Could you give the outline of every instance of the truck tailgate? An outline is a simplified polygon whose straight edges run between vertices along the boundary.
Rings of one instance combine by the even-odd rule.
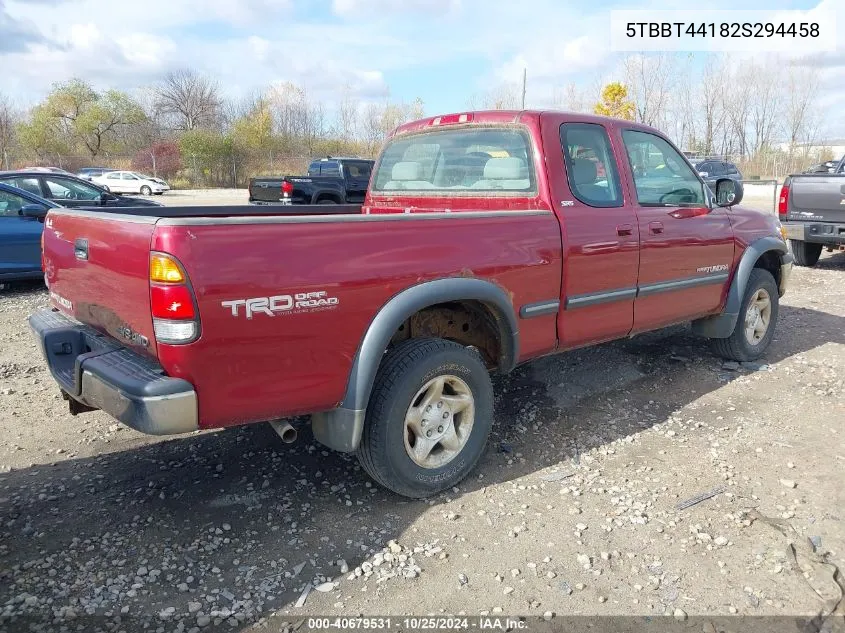
[[[794,176],[791,189],[791,202],[789,212],[790,219],[810,219],[818,221],[844,223],[845,219],[845,175]]]
[[[272,202],[279,203],[282,199],[282,193],[281,188],[284,178],[252,178],[249,184],[249,196],[251,200],[263,202]]]
[[[52,304],[69,316],[117,339],[123,344],[141,353],[156,356],[156,348],[150,304],[149,262],[151,241],[156,219],[103,212],[51,211],[45,221],[44,240],[44,269]]]

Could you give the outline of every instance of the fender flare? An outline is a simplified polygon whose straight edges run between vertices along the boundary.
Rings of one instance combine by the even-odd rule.
[[[760,238],[749,244],[742,255],[729,290],[724,310],[721,314],[692,321],[692,329],[695,334],[709,338],[728,338],[734,330],[739,314],[741,303],[745,293],[749,278],[758,260],[767,252],[777,252],[782,261],[788,253],[788,248],[784,240],[771,236]]]
[[[364,417],[378,368],[391,339],[401,324],[414,314],[427,307],[445,302],[475,300],[486,305],[495,318],[499,333],[501,352],[496,367],[505,374],[515,368],[519,352],[519,335],[517,319],[511,300],[503,289],[491,282],[474,278],[444,278],[421,283],[406,289],[394,296],[380,309],[371,322],[360,343],[351,368],[345,394],[338,408],[322,413],[312,414],[312,430],[316,439],[330,448],[345,452],[352,452],[358,447],[363,429]]]

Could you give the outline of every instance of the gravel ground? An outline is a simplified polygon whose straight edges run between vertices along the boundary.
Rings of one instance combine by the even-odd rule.
[[[808,615],[829,611],[840,595],[826,562],[845,570],[845,424],[845,254],[825,255],[816,269],[796,269],[771,350],[762,362],[745,366],[725,365],[683,327],[533,362],[498,380],[496,424],[484,458],[471,478],[452,491],[427,502],[411,502],[374,487],[352,457],[323,450],[303,426],[298,443],[284,446],[267,424],[165,439],[140,435],[98,412],[71,417],[29,336],[25,318],[47,301],[43,286],[25,283],[0,292],[0,628],[10,631],[278,631],[310,614],[511,614],[547,616],[620,614],[689,616]],[[707,491],[717,494],[683,510],[677,504]],[[782,521],[781,532],[764,519]]]

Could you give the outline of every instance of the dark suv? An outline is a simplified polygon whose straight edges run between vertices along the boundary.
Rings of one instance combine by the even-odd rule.
[[[694,166],[711,190],[715,192],[715,184],[717,179],[726,177],[736,181],[742,181],[742,175],[734,163],[716,160],[706,160],[696,163]]]

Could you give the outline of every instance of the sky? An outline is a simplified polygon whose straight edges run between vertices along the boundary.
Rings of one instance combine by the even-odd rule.
[[[549,106],[555,90],[569,83],[586,85],[600,77],[613,77],[623,54],[610,51],[610,9],[674,9],[691,7],[688,0],[638,0],[633,2],[545,0],[143,0],[0,0],[0,91],[23,107],[46,96],[53,83],[80,76],[99,88],[114,87],[132,91],[151,84],[172,68],[191,67],[215,78],[227,95],[245,96],[274,82],[292,81],[305,87],[316,100],[335,101],[346,84],[361,101],[390,99],[409,101],[421,96],[428,114],[465,110],[471,98],[508,82],[521,82],[523,68],[527,68],[527,106]],[[744,0],[742,8],[767,10],[828,8],[838,16],[837,51],[808,55],[799,44],[788,56],[793,62],[821,69],[820,104],[832,111],[827,133],[845,138],[845,22],[845,0]],[[736,9],[736,0],[708,0],[707,9]]]

